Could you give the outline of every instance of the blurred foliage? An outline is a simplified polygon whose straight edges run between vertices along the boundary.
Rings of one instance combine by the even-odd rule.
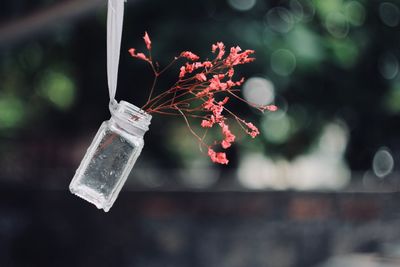
[[[316,141],[325,124],[338,120],[349,128],[350,136],[347,157],[352,169],[367,169],[377,148],[383,145],[391,147],[395,154],[399,152],[400,81],[399,77],[399,28],[400,14],[398,1],[316,0],[287,0],[281,1],[239,0],[189,2],[177,1],[157,1],[156,5],[147,1],[128,1],[126,12],[117,98],[140,104],[144,102],[152,79],[149,67],[131,59],[126,51],[131,47],[144,48],[141,37],[145,30],[149,31],[153,41],[154,53],[161,65],[169,62],[178,51],[190,50],[203,56],[209,56],[210,45],[217,41],[256,50],[257,61],[253,65],[241,68],[238,75],[263,77],[274,84],[275,102],[281,110],[273,114],[257,114],[247,107],[239,104],[236,108],[246,119],[256,121],[264,133],[251,144],[244,139],[241,146],[232,149],[232,158],[239,157],[241,150],[255,149],[271,155],[292,158],[307,151]],[[0,43],[0,135],[29,137],[30,132],[69,135],[79,135],[79,131],[93,130],[109,116],[107,108],[105,33],[105,9],[74,23],[65,23],[48,32],[13,43]],[[162,165],[176,166],[198,158],[196,143],[191,144],[182,122],[175,122],[175,118],[162,119],[154,118],[151,133],[146,137],[148,153]],[[17,1],[3,1],[0,5],[1,21],[6,25],[9,20],[24,16],[35,10],[51,5],[53,1]],[[157,89],[162,90],[177,78],[176,68],[167,73]]]

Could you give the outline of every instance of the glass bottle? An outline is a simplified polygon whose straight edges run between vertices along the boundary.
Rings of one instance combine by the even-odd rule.
[[[74,194],[93,204],[98,208],[108,212],[115,201],[130,172],[142,150],[144,143],[143,136],[148,130],[152,116],[139,108],[125,101],[118,103],[114,100],[110,105],[111,116],[110,120],[103,122],[90,146],[87,151],[70,184],[70,191]]]

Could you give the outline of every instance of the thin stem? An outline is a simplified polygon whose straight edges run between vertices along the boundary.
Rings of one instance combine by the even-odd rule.
[[[175,108],[180,112],[186,123],[191,133],[197,138],[200,143],[207,147],[208,147],[208,145],[204,143],[202,138],[200,138],[192,128],[190,125],[190,124],[185,114],[177,107]]]
[[[168,69],[176,62],[179,57],[175,57],[165,68],[158,72],[158,75],[160,75]]]
[[[169,90],[165,91],[162,93],[158,95],[149,101],[148,101],[149,103],[144,106],[144,107],[150,104],[151,104],[150,108],[152,108],[159,100],[163,98],[169,94],[174,90],[180,90],[179,81],[175,83]]]
[[[171,106],[179,104],[185,101],[190,101],[196,99],[196,97],[192,97],[194,98],[190,98],[177,103],[172,103],[169,105],[165,105],[167,104],[172,101],[170,100],[172,99],[169,99],[166,101],[158,105],[156,109],[158,108],[169,107],[173,107]],[[186,91],[177,96],[175,96],[175,99],[177,99],[181,97],[191,93],[190,91]]]
[[[181,114],[170,112],[163,111],[157,110],[151,110],[147,112],[150,113],[155,113],[165,115],[167,115],[180,116]],[[206,119],[206,116],[202,116],[193,114],[187,114],[186,116],[194,118]],[[168,110],[172,110],[176,111],[176,109],[170,109]]]
[[[247,129],[243,127],[243,124],[246,125],[246,122],[231,111],[225,107],[223,108],[232,116],[233,116],[238,123],[241,128],[246,132],[247,132]]]
[[[204,142],[204,140],[208,132],[208,129],[206,129],[201,140]],[[199,149],[202,153],[202,148],[200,142],[199,145]]]
[[[185,90],[179,87],[172,87],[172,88],[167,91],[166,91],[163,93],[162,93],[156,97],[152,99],[149,103],[150,104],[151,102],[150,109],[151,109],[161,100],[166,97],[174,91]],[[169,98],[169,100],[163,103],[163,104],[169,102],[170,100]],[[158,106],[160,106],[159,104]]]
[[[184,90],[189,88],[185,88],[185,85],[190,82],[194,82],[192,81],[197,79],[193,76],[186,79],[182,79],[178,81],[174,84],[170,90],[165,91],[165,92],[160,94],[153,98],[151,98],[154,89],[153,86],[148,99],[148,100],[144,106],[143,105],[142,109],[145,108],[150,104],[151,104],[150,108],[154,107],[154,106],[158,101],[174,91],[174,95],[170,101],[172,106],[174,103],[174,99],[176,96],[176,92],[180,90]],[[179,58],[175,58],[169,65],[159,72],[156,71],[152,62],[150,64],[153,70],[155,77],[155,79],[162,73],[170,67]],[[206,85],[207,81],[197,84],[195,83],[190,86],[192,87],[196,87],[193,89],[200,89],[201,87]],[[213,72],[216,68],[216,66],[213,66],[210,70],[206,70],[205,74],[207,75],[208,74]],[[177,90],[173,90],[179,87],[181,89]]]
[[[150,102],[152,95],[154,91],[155,86],[158,79],[158,75],[157,74],[154,78],[150,92],[148,99],[146,103],[143,107],[144,107]]]
[[[253,107],[254,108],[255,108],[261,111],[259,106],[244,99],[232,92],[232,90],[227,90],[229,94],[233,96],[239,100],[240,100]]]

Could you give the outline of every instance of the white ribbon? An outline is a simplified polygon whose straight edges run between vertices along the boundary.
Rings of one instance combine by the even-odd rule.
[[[110,101],[110,106],[116,103],[115,98],[117,86],[118,71],[120,52],[121,41],[123,25],[124,8],[124,4],[125,0],[108,0],[107,30],[107,67],[108,85]]]

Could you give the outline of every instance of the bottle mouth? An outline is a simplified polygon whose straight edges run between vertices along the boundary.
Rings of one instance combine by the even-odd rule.
[[[143,122],[148,124],[149,125],[152,118],[152,117],[150,114],[136,106],[128,102],[121,100],[119,104],[121,108],[126,108],[129,116],[132,115],[131,119],[135,121],[143,121]]]
[[[138,128],[144,131],[148,131],[149,127],[152,117],[150,114],[136,106],[126,101],[121,100],[119,103],[115,101],[110,102],[110,111],[113,117],[115,117],[124,122],[133,125]]]

